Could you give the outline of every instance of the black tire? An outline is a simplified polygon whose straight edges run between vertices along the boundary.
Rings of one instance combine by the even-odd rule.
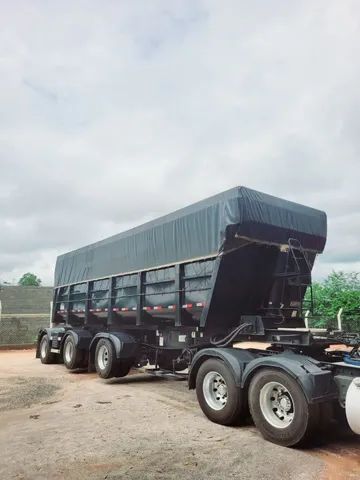
[[[232,425],[237,424],[241,420],[244,409],[244,397],[240,388],[236,386],[234,378],[231,372],[224,362],[218,359],[207,359],[200,367],[196,377],[196,393],[199,404],[204,414],[213,422],[224,425]],[[219,409],[214,409],[205,396],[204,391],[214,391],[216,396],[216,388],[211,388],[211,385],[214,386],[215,380],[210,381],[210,385],[207,375],[209,374],[211,379],[211,373],[215,373],[221,376],[227,389],[226,398],[226,402],[223,407],[219,407]],[[222,401],[216,399],[216,403]]]
[[[102,378],[126,377],[130,370],[134,362],[131,360],[123,360],[119,361],[116,357],[115,347],[111,341],[106,338],[101,338],[96,346],[95,355],[95,368],[98,374]],[[101,361],[101,359],[106,351],[107,362],[106,365],[104,361],[104,357]]]
[[[132,361],[131,363],[127,362],[120,362],[114,369],[114,377],[126,377],[129,372],[131,368],[132,364]]]
[[[72,370],[80,368],[85,366],[84,364],[85,352],[77,348],[74,338],[70,335],[68,335],[65,340],[63,347],[63,361],[67,369]]]
[[[98,342],[96,346],[95,354],[95,358],[94,362],[96,371],[100,377],[106,379],[114,377],[118,366],[115,349],[113,343],[107,339],[101,338]]]
[[[303,445],[310,440],[313,433],[318,427],[318,405],[313,405],[309,404],[301,387],[294,379],[284,372],[274,369],[264,369],[255,374],[249,386],[248,397],[249,406],[252,417],[255,424],[265,439],[282,446],[291,447],[299,446]],[[276,409],[261,404],[261,399],[265,396],[266,388],[271,392],[271,383],[283,385],[288,393],[282,393],[280,397],[285,399],[285,403],[288,402],[286,407],[293,417],[287,425],[281,417],[281,413],[276,414]],[[269,421],[269,417],[277,420]],[[276,419],[277,415],[281,418]],[[275,397],[270,400],[276,400]],[[280,422],[283,426],[279,426]]]
[[[119,361],[116,357],[115,349],[113,344],[110,340],[106,339],[100,339],[97,344],[95,352],[95,368],[98,374],[102,378],[107,379],[115,377],[123,377],[127,375],[133,364],[133,361],[127,360],[123,360]],[[104,356],[106,356],[106,360],[105,362]]]
[[[40,355],[40,359],[43,364],[49,364],[56,363],[56,355],[53,353],[51,353],[51,349],[49,337],[46,333],[45,335],[43,335],[40,341],[39,349]]]

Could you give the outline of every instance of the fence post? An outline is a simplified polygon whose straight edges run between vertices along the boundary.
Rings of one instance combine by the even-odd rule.
[[[342,331],[342,318],[343,308],[341,307],[338,312],[337,314],[338,330],[341,331]]]

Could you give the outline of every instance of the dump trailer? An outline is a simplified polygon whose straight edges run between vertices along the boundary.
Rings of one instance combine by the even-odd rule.
[[[301,445],[316,432],[335,421],[351,427],[355,433],[360,434],[360,334],[337,331],[316,331],[306,328],[303,316],[305,291],[311,288],[311,272],[316,256],[323,251],[326,240],[327,222],[324,212],[242,187],[236,187],[138,227],[60,256],[56,262],[52,326],[38,332],[37,355],[43,363],[63,362],[68,369],[95,369],[102,379],[126,376],[131,368],[147,367],[150,372],[187,376],[189,388],[195,389],[201,409],[210,420],[225,425],[239,423],[250,414],[255,424],[266,439],[284,446]],[[335,346],[340,344],[348,347],[346,354]],[[246,346],[251,348],[234,348],[235,343]],[[266,348],[254,348],[260,341]]]

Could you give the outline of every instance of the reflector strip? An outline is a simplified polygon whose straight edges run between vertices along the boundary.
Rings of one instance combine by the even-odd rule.
[[[127,307],[123,307],[122,306],[121,311],[127,311],[130,309]]]
[[[137,310],[137,307],[132,307],[132,310],[135,311]]]
[[[155,305],[154,310],[160,310],[164,307],[160,306],[156,306]]]
[[[113,311],[116,312],[120,311],[120,309],[115,307],[114,309],[113,307]]]
[[[175,309],[176,307],[176,305],[170,305],[169,304],[168,309]]]
[[[143,307],[143,310],[148,311],[146,310],[151,310],[151,307],[147,306]]]
[[[185,304],[181,307],[184,308],[192,308],[193,306],[193,304]]]
[[[204,305],[205,304],[201,302],[197,302],[199,303],[196,303],[196,307],[203,307]]]

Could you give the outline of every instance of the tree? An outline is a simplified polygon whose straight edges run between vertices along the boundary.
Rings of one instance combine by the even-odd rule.
[[[41,284],[41,279],[38,277],[33,273],[27,272],[21,277],[18,283],[19,285],[24,286],[40,286]]]
[[[341,271],[337,272],[333,271],[323,282],[313,282],[314,315],[319,317],[314,326],[319,327],[326,327],[329,323],[329,319],[335,320],[339,309],[343,307],[344,315],[344,325],[345,329],[358,330],[360,326],[360,273],[354,272],[346,273]],[[307,290],[305,300],[310,300],[310,292]]]

